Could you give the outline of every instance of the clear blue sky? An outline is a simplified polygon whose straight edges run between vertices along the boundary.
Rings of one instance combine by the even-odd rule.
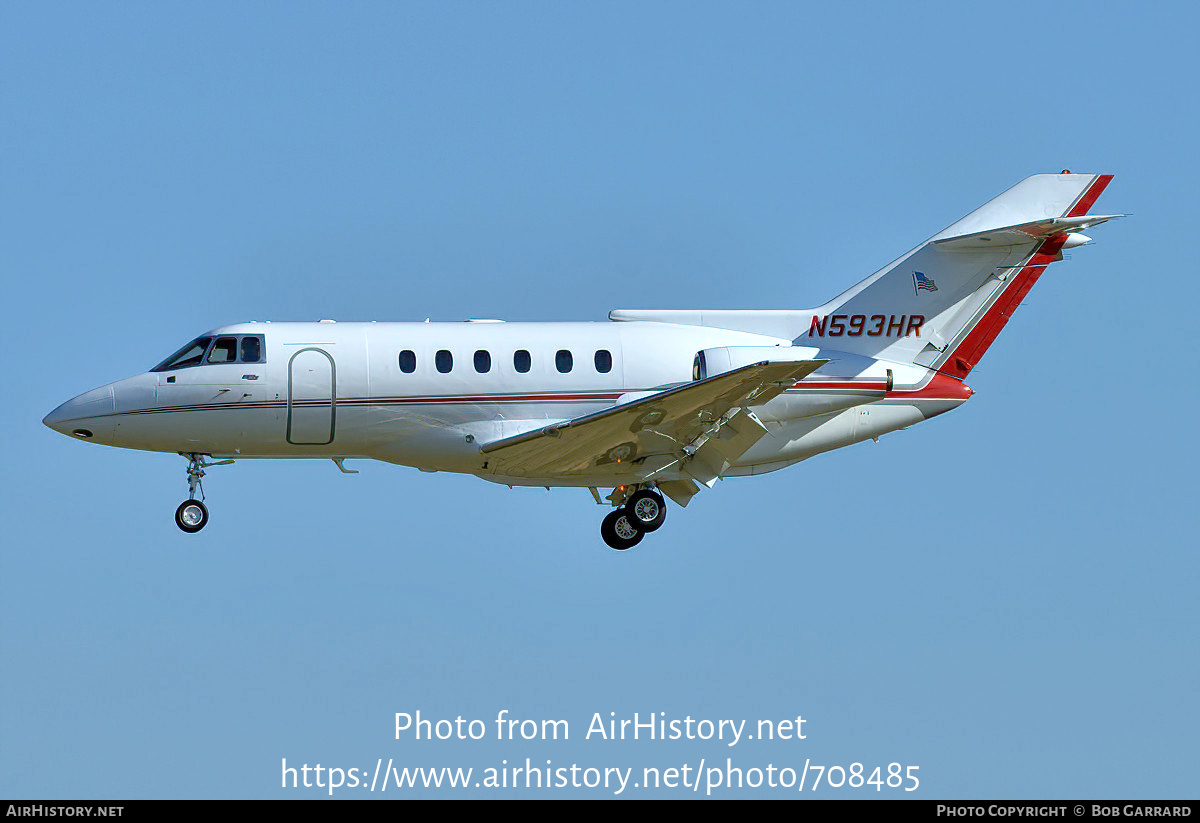
[[[50,797],[305,797],[322,791],[281,791],[281,763],[350,767],[523,765],[664,768],[730,759],[739,767],[919,765],[920,797],[1195,797],[1198,716],[1195,378],[1197,134],[1195,4],[1103,5],[1048,12],[1045,4],[802,4],[304,3],[5,3],[0,7],[0,243],[4,288],[3,537],[0,571],[0,795]],[[1096,244],[1051,268],[969,381],[978,393],[966,407],[933,422],[757,479],[730,480],[670,513],[666,527],[632,553],[611,553],[597,537],[601,511],[584,491],[509,490],[474,479],[363,462],[351,477],[326,462],[239,462],[208,474],[212,524],[192,538],[177,531],[171,513],[187,492],[182,458],[74,443],[40,425],[41,416],[73,394],[146,369],[203,329],[248,319],[603,319],[610,308],[798,308],[822,302],[1030,173],[1063,170],[1117,175],[1095,210],[1133,215],[1095,230]],[[805,718],[805,741],[584,741],[594,712],[740,720]],[[395,741],[394,713],[491,721],[504,708],[515,718],[567,719],[569,742]],[[562,790],[544,796],[610,796],[610,790]]]

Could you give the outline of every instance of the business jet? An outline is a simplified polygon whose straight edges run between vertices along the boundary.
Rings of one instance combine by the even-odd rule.
[[[329,458],[345,473],[347,459],[373,459],[430,471],[464,472],[502,485],[588,488],[598,504],[612,507],[600,526],[603,540],[615,550],[630,549],[665,523],[667,497],[681,507],[722,478],[765,474],[825,452],[912,426],[956,408],[973,395],[964,381],[1045,269],[1068,249],[1091,242],[1081,231],[1119,216],[1088,213],[1113,176],[1064,173],[1027,178],[825,304],[809,310],[614,310],[606,322],[508,322],[484,319],[453,323],[254,322],[223,326],[196,337],[147,372],[78,395],[44,417],[46,426],[77,439],[118,447],[178,453],[187,459],[188,497],[176,510],[175,521],[184,532],[197,533],[209,520],[201,479],[209,467],[249,458]]]

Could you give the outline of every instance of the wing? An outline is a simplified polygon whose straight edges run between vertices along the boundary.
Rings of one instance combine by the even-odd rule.
[[[486,472],[508,476],[548,478],[564,476],[612,477],[614,484],[627,482],[631,476],[640,480],[685,475],[711,486],[731,464],[767,431],[749,407],[765,403],[829,361],[821,360],[754,363],[701,381],[685,384],[598,412],[483,445]]]

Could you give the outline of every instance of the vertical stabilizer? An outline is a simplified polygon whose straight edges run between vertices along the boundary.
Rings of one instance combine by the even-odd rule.
[[[1078,231],[1113,217],[1087,214],[1113,176],[1062,173],[1030,176],[942,231],[929,240],[812,313],[808,327],[794,340],[798,344],[817,345],[866,356],[927,366],[960,379],[970,372],[1049,263],[1061,258],[1061,250],[1088,241]]]

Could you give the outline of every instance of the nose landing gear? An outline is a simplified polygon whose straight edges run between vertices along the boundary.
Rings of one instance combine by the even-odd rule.
[[[175,523],[184,533],[194,533],[199,531],[207,524],[209,517],[207,508],[202,501],[205,495],[202,486],[202,479],[205,474],[204,468],[233,463],[232,459],[213,462],[205,462],[204,455],[193,453],[181,453],[188,461],[187,476],[188,474],[189,499],[180,504],[175,513]],[[198,490],[200,494],[200,499],[195,498]]]
[[[623,503],[607,515],[602,522],[600,531],[602,538],[607,545],[616,550],[622,551],[632,548],[640,543],[645,534],[655,531],[663,525],[666,515],[666,508],[664,499],[658,492],[647,488],[635,492],[627,497]]]
[[[175,513],[175,522],[180,529],[187,533],[194,533],[202,529],[208,521],[209,516],[207,508],[201,501],[194,499],[189,499],[180,504]]]

